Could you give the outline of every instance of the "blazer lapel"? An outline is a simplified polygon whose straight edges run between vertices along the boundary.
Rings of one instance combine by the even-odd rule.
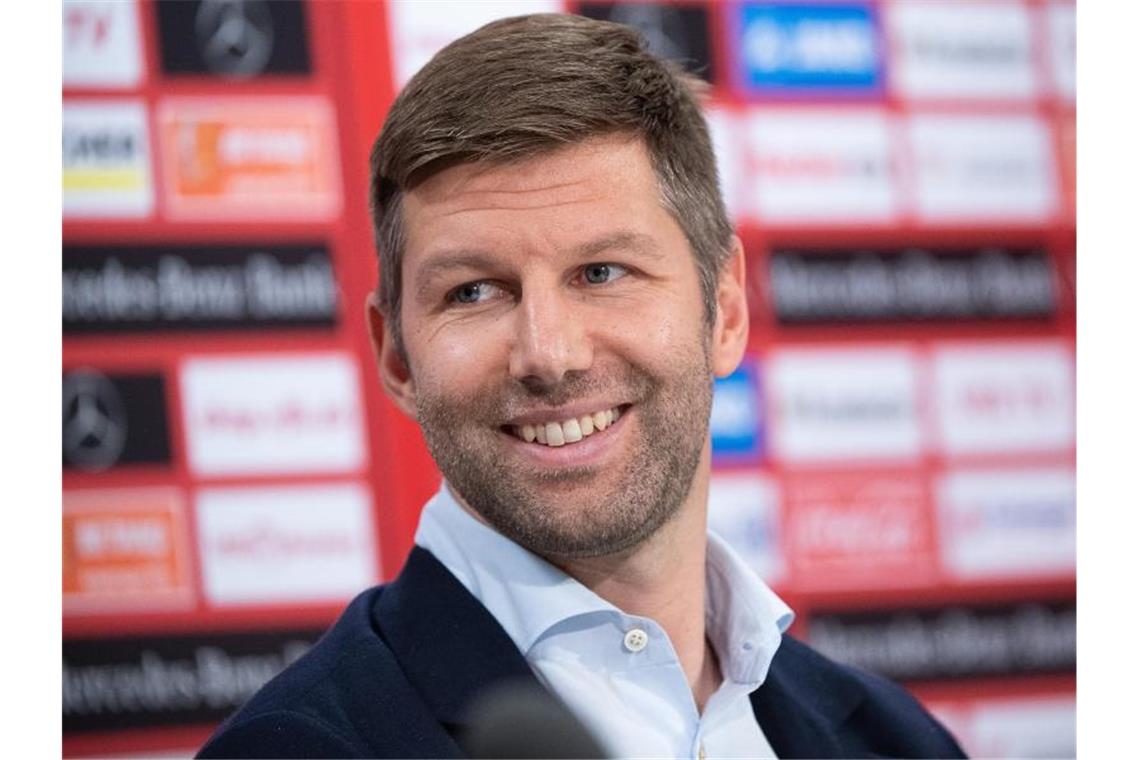
[[[517,647],[494,618],[430,552],[415,546],[398,578],[386,586],[372,610],[373,626],[393,651],[409,682],[454,739],[466,728],[467,713],[475,699],[489,686],[511,679],[542,689]],[[844,679],[828,679],[797,640],[785,636],[763,685],[751,695],[752,708],[763,731],[779,758],[839,758],[851,756],[852,749],[841,740],[840,728],[864,698],[861,689]]]
[[[518,679],[539,688],[539,683],[513,642],[495,619],[431,553],[417,546],[412,551],[399,577],[385,588],[372,612],[374,625],[393,651],[408,679],[440,722],[455,736],[464,726],[465,714],[478,694],[492,684],[509,679]]]
[[[799,655],[802,645],[785,635],[762,686],[750,695],[753,711],[763,731],[779,758],[842,758],[851,756],[853,749],[844,746],[840,734],[840,727],[863,699],[862,691],[843,680],[825,679],[820,671]]]

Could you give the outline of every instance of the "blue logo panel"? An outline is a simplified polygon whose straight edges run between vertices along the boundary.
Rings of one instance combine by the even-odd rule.
[[[881,93],[884,78],[883,61],[877,14],[865,3],[745,3],[738,6],[737,32],[738,79],[747,91],[764,94],[842,93],[871,95]]]
[[[757,368],[754,359],[747,358],[735,372],[724,378],[718,378],[715,383],[710,428],[714,462],[730,462],[753,461],[760,459],[763,447],[762,424],[763,411],[761,401]]]

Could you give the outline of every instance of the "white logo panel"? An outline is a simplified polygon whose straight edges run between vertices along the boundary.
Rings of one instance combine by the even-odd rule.
[[[139,84],[143,72],[137,7],[134,0],[107,1],[65,0],[63,4],[63,83],[65,87],[128,88]]]
[[[949,728],[970,757],[1007,758],[1076,758],[1076,705],[1074,696],[1028,696],[926,702],[927,706],[935,716]]]
[[[63,106],[62,168],[63,212],[65,217],[140,217],[148,215],[153,207],[153,185],[150,165],[147,114],[143,103],[136,101],[83,101],[67,100]]]
[[[898,206],[891,148],[891,128],[887,116],[879,111],[766,111],[755,114],[748,120],[749,173],[753,179],[748,194],[748,210],[756,218],[769,221],[792,222],[831,220],[890,220],[898,213]]]
[[[1050,51],[1050,66],[1054,85],[1059,96],[1068,103],[1075,103],[1076,95],[1076,24],[1075,5],[1070,2],[1053,2],[1045,9]]]
[[[743,170],[744,160],[740,131],[741,121],[731,110],[709,107],[705,113],[709,128],[710,136],[716,159],[720,187],[729,218],[735,220],[740,218],[744,211],[743,193],[745,178]]]
[[[269,488],[204,489],[197,498],[198,530],[206,597],[213,605],[295,602],[340,602],[376,582],[378,565],[374,548],[370,498],[365,487],[352,484]]]
[[[918,411],[916,370],[913,353],[904,349],[835,350],[795,349],[776,353],[770,361],[767,380],[774,406],[768,417],[775,424],[772,439],[774,453],[783,460],[797,462],[855,460],[913,460],[921,454],[921,433]]]
[[[715,473],[710,478],[708,507],[709,513],[709,527],[729,544],[762,579],[769,583],[778,582],[785,574],[785,565],[780,546],[779,498],[776,485],[767,479],[757,474]]]
[[[996,471],[961,471],[944,476],[938,483],[937,494],[941,550],[944,566],[949,573],[960,579],[995,578],[1033,574],[1054,575],[1075,572],[1076,557],[1075,475],[1071,469],[1040,468]]]
[[[1038,92],[1034,72],[1030,15],[1021,3],[1003,2],[975,3],[922,1],[918,2],[896,2],[889,5],[888,20],[894,66],[892,73],[894,85],[903,95],[920,98],[977,98],[988,99],[1033,98]]]
[[[389,5],[390,39],[393,45],[392,53],[397,87],[400,88],[441,49],[451,42],[497,19],[513,16],[540,13],[559,13],[563,11],[562,3],[557,0],[482,0],[478,2],[452,3],[445,5],[417,0],[393,0]]]
[[[971,735],[973,742],[971,753],[974,757],[1077,757],[1077,720],[1075,699],[1068,697],[1050,698],[1027,698],[1020,704],[1011,699],[1004,704],[998,703],[979,708],[974,717]]]
[[[989,453],[1065,451],[1074,443],[1074,358],[1067,348],[1058,344],[986,344],[977,346],[936,349],[933,359],[938,425],[941,446],[949,454],[985,454]]]
[[[990,219],[1023,222],[1045,221],[1056,210],[1058,190],[1049,129],[1039,118],[1027,115],[1017,116],[917,115],[909,120],[909,137],[916,176],[915,199],[917,215],[928,220],[941,221]]]
[[[361,468],[365,458],[361,410],[356,365],[349,356],[338,354],[317,354],[236,358],[197,358],[186,361],[182,373],[182,388],[188,443],[188,455],[192,470],[201,475],[241,475],[293,473],[348,472]]]

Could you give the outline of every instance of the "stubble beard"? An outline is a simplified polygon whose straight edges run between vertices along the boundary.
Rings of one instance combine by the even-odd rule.
[[[701,340],[703,350],[689,354],[688,363],[679,351],[671,377],[656,377],[645,370],[628,364],[606,377],[594,372],[568,374],[558,386],[537,390],[513,381],[506,388],[490,389],[472,398],[453,397],[419,385],[417,392],[418,418],[431,454],[446,480],[465,502],[501,534],[534,553],[554,561],[616,555],[640,545],[677,514],[690,492],[707,437],[713,385],[707,341]],[[509,444],[497,427],[516,410],[543,404],[558,405],[589,396],[603,396],[605,391],[617,391],[617,397],[636,400],[633,408],[636,437],[624,462],[625,472],[587,466],[552,470],[527,467],[505,453]]]

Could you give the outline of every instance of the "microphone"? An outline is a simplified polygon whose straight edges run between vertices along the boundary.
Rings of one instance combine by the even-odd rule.
[[[468,711],[467,728],[460,737],[461,748],[471,758],[605,758],[606,754],[599,743],[570,711],[549,692],[532,682],[513,680],[498,683],[482,692]]]

